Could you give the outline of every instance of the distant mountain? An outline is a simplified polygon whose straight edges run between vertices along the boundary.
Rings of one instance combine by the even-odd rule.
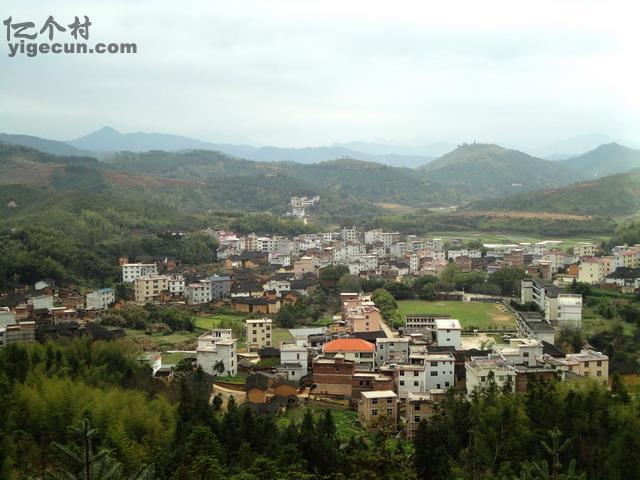
[[[576,156],[592,150],[596,148],[600,145],[615,142],[614,138],[600,134],[594,133],[581,135],[558,141],[545,145],[529,149],[527,150],[532,154],[541,157],[547,158],[551,156],[570,157]]]
[[[0,134],[0,142],[14,145],[18,145],[37,149],[37,150],[54,155],[79,156],[87,156],[92,154],[88,151],[79,149],[64,142],[40,138],[35,136],[1,133]]]
[[[593,150],[579,156],[559,161],[557,163],[580,174],[584,179],[596,178],[614,174],[627,172],[636,168],[640,168],[640,150],[633,149],[614,143],[610,143],[599,146]]]
[[[468,189],[477,198],[496,197],[518,192],[550,187],[566,185],[576,180],[576,174],[557,163],[530,156],[520,151],[507,149],[493,144],[464,144],[453,151],[419,168],[425,179],[441,184]]]
[[[418,146],[380,143],[369,142],[353,141],[342,143],[335,143],[330,146],[344,148],[361,152],[372,155],[388,155],[393,154],[397,155],[418,156],[439,157],[452,150],[455,149],[456,145],[448,142],[432,142]]]
[[[351,158],[397,166],[414,167],[429,161],[433,158],[425,155],[401,155],[394,152],[378,155],[374,155],[342,147],[325,147],[283,148],[270,146],[256,147],[245,145],[221,144],[210,143],[187,137],[169,134],[136,132],[123,134],[110,127],[104,127],[97,131],[69,142],[71,146],[98,152],[117,152],[121,151],[140,152],[156,150],[171,152],[186,150],[208,150],[221,152],[241,158],[262,162],[283,162],[313,163],[342,158]]]
[[[542,190],[499,199],[481,201],[471,204],[469,208],[475,210],[507,210],[580,214],[589,215],[618,216],[636,214],[640,209],[640,168],[626,173],[603,177],[594,181],[576,183],[563,188]]]

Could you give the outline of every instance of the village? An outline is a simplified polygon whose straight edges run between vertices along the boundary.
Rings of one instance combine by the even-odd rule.
[[[568,354],[556,345],[557,334],[564,329],[581,330],[584,301],[580,293],[572,293],[570,286],[580,283],[623,292],[634,292],[640,285],[640,246],[618,246],[606,257],[596,243],[576,243],[569,252],[562,249],[560,241],[514,244],[484,244],[471,247],[461,239],[424,238],[376,229],[362,232],[352,227],[335,232],[288,237],[248,235],[240,236],[228,231],[208,231],[219,243],[217,264],[204,268],[182,265],[178,258],[120,259],[122,282],[118,288],[103,288],[81,295],[78,289],[59,287],[49,278],[4,294],[0,300],[0,346],[88,334],[99,340],[113,340],[130,334],[132,330],[108,324],[108,313],[136,306],[173,306],[197,317],[194,341],[157,349],[147,343],[140,361],[149,364],[153,376],[170,382],[184,365],[197,366],[213,378],[211,397],[246,404],[257,411],[279,413],[311,403],[353,410],[364,429],[386,428],[412,438],[421,420],[438,414],[442,400],[449,395],[471,395],[477,388],[490,386],[525,393],[532,382],[554,378],[564,382],[594,381],[609,385],[609,357],[587,344]],[[342,265],[348,277],[371,282],[403,282],[408,279],[441,276],[451,264],[460,272],[477,272],[488,275],[507,268],[524,272],[511,294],[437,290],[430,300],[398,300],[401,323],[386,318],[371,292],[335,290],[336,309],[312,324],[278,325],[279,311],[314,295],[320,289],[323,270]],[[230,326],[215,317],[220,313],[237,320]],[[485,323],[480,317],[488,312],[494,322]]]

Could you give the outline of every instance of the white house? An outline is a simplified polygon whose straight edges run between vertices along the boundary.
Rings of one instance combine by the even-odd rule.
[[[126,263],[122,265],[122,276],[123,282],[131,283],[135,280],[140,277],[159,273],[157,270],[157,265],[154,263],[145,264],[141,263]]]
[[[456,319],[435,319],[436,335],[436,342],[438,346],[453,346],[455,350],[461,350],[461,327],[460,322]]]
[[[302,377],[308,373],[308,352],[306,348],[293,344],[282,344],[280,350],[280,363],[281,367],[287,374],[289,380],[295,381],[299,381]]]
[[[515,379],[516,373],[514,368],[501,359],[497,358],[475,357],[471,357],[470,361],[465,362],[466,380],[466,389],[468,394],[472,393],[476,388],[483,387],[487,385],[491,377],[499,389],[510,381],[513,390],[515,391]]]
[[[455,357],[450,353],[429,353],[424,356],[425,378],[425,390],[436,389],[444,389],[453,388],[455,381]]]
[[[228,375],[232,376],[237,374],[237,353],[236,344],[237,340],[232,338],[232,329],[214,329],[209,333],[204,334],[198,337],[197,342],[197,348],[196,352],[198,365],[207,373],[214,375],[220,375],[219,371],[215,369],[216,365],[221,361],[224,366],[224,371],[221,375]]]
[[[113,289],[109,288],[102,288],[86,295],[86,310],[100,310],[106,308],[115,302],[115,293]]]

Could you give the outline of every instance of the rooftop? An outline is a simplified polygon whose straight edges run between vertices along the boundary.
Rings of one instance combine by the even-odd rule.
[[[323,350],[325,352],[372,352],[375,350],[375,346],[371,343],[361,339],[345,338],[347,339],[337,339],[329,342],[324,345]]]
[[[397,394],[394,392],[390,390],[385,390],[381,391],[369,391],[361,392],[361,396],[368,399],[389,398],[397,398]]]

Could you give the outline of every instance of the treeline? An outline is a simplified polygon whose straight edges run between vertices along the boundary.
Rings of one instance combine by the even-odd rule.
[[[175,307],[150,304],[145,304],[144,306],[136,305],[128,305],[123,308],[106,310],[101,316],[101,322],[105,325],[115,326],[152,332],[165,330],[169,332],[178,331],[194,331],[194,318],[191,312]]]

